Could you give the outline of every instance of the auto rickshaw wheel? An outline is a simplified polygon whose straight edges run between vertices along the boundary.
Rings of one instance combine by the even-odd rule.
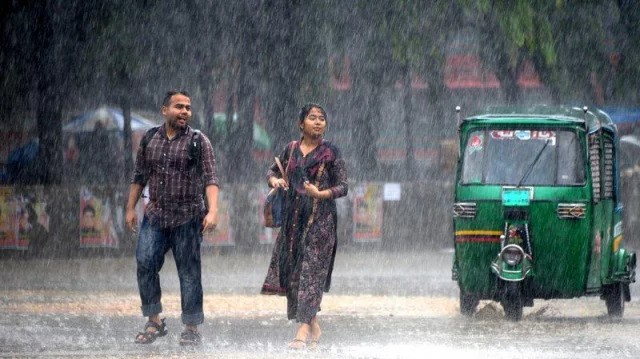
[[[521,320],[523,312],[523,304],[521,287],[520,282],[505,282],[505,291],[501,303],[503,307],[505,314],[506,319],[512,321],[517,321]]]
[[[464,290],[460,289],[460,295],[459,299],[460,303],[460,313],[465,316],[470,316],[474,315],[477,307],[479,303],[479,299],[475,296],[465,292]]]
[[[625,292],[623,286],[625,285],[621,283],[616,283],[609,285],[605,286],[604,291],[605,301],[607,308],[608,315],[611,317],[622,317],[624,312],[625,302],[624,296]]]

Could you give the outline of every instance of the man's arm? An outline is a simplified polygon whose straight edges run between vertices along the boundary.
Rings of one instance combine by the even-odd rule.
[[[141,195],[144,188],[142,185],[133,182],[130,186],[129,195],[126,208],[126,223],[129,229],[135,233],[137,230],[137,225],[138,223],[137,216],[135,211],[135,207]]]
[[[208,212],[204,218],[202,223],[203,231],[216,228],[218,221],[218,201],[219,189],[217,185],[209,185],[205,188]]]

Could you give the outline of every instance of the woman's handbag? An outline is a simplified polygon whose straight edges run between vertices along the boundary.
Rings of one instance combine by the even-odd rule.
[[[286,193],[284,188],[272,188],[268,194],[267,194],[264,206],[264,223],[265,227],[277,228],[282,226],[284,222],[285,212],[285,197]],[[275,157],[275,161],[282,174],[284,180],[288,183],[286,172],[281,163],[278,157]],[[288,168],[288,162],[287,164],[287,170]]]

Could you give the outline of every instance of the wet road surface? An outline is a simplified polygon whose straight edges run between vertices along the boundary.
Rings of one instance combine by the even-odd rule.
[[[207,255],[203,257],[203,273],[206,323],[200,327],[205,342],[198,348],[179,347],[178,340],[181,329],[178,279],[173,261],[169,254],[162,272],[163,299],[169,334],[150,345],[135,345],[132,339],[145,323],[140,314],[133,258],[100,258],[64,260],[2,260],[0,266],[0,357],[134,357],[299,358],[439,358],[636,358],[640,357],[640,307],[638,284],[632,285],[632,302],[627,304],[623,320],[608,319],[603,301],[594,296],[568,300],[537,300],[534,308],[525,308],[523,321],[516,323],[506,321],[500,305],[490,302],[481,302],[479,311],[474,318],[463,317],[458,313],[457,287],[450,277],[451,253],[445,251],[380,252],[347,250],[338,254],[331,292],[325,295],[319,319],[324,332],[316,351],[293,352],[286,349],[286,344],[294,335],[297,325],[285,319],[285,298],[257,295],[269,260],[269,253]]]

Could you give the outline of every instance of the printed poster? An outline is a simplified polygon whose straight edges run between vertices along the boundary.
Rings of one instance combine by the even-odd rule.
[[[118,236],[115,227],[114,214],[114,207],[115,203],[112,203],[111,196],[100,193],[96,190],[93,191],[86,187],[81,188],[79,229],[80,243],[80,248],[118,248]]]
[[[215,230],[204,233],[202,247],[225,246],[234,246],[235,244],[233,237],[233,232],[230,223],[230,198],[224,191],[220,191],[218,201],[218,224]]]
[[[354,189],[353,204],[353,238],[354,242],[377,242],[381,241],[382,237],[383,209],[382,186],[376,183],[358,184]]]
[[[5,249],[28,250],[36,236],[40,236],[44,241],[49,228],[49,217],[46,211],[46,202],[34,199],[35,193],[30,196],[16,194],[12,187],[0,187],[0,249]]]
[[[264,207],[266,199],[267,193],[262,190],[263,186],[258,186],[257,193],[259,213],[259,222],[261,230],[259,236],[259,244],[271,244],[275,243],[277,237],[280,230],[279,228],[270,228],[264,226],[265,222],[264,215]]]
[[[16,220],[19,218],[17,208],[17,203],[15,199],[12,187],[0,187],[0,248],[5,249],[24,249],[24,243],[21,245],[18,240]]]
[[[38,225],[38,214],[35,209],[36,208],[35,204],[25,198],[20,198],[16,197],[15,201],[16,209],[16,215],[15,219],[17,230],[16,244],[14,249],[24,250],[28,250],[35,234],[35,230]]]

